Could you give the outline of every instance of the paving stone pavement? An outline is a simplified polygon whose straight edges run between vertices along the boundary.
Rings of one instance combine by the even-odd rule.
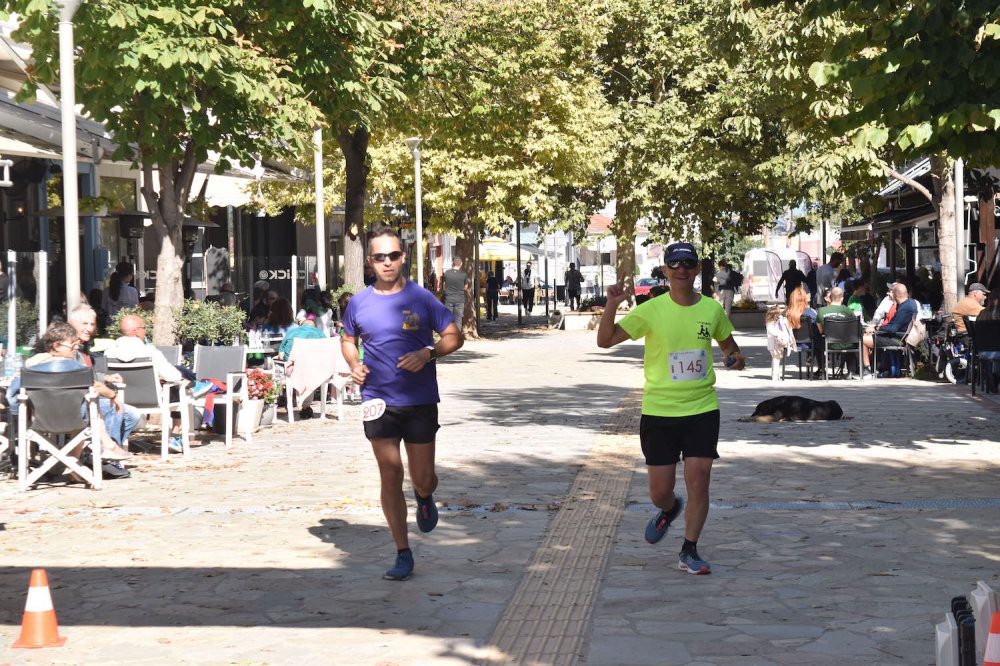
[[[712,576],[689,576],[676,568],[683,521],[656,547],[644,543],[641,532],[651,510],[635,433],[608,431],[630,408],[623,398],[641,384],[641,345],[597,350],[593,332],[546,331],[535,317],[523,332],[488,323],[489,339],[474,341],[440,364],[443,427],[438,440],[441,522],[433,534],[412,533],[417,573],[405,584],[380,580],[394,555],[378,504],[378,477],[355,408],[344,422],[312,420],[273,427],[226,452],[219,439],[195,448],[189,461],[141,456],[130,479],[108,482],[100,493],[77,487],[44,487],[19,496],[12,481],[0,483],[0,586],[0,664],[460,664],[492,662],[610,664],[908,664],[933,664],[933,627],[954,595],[967,592],[979,578],[1000,586],[1000,507],[956,500],[1000,499],[999,404],[989,398],[972,401],[967,388],[900,379],[869,383],[788,381],[777,387],[770,382],[761,334],[738,336],[755,365],[744,373],[721,371],[722,433],[712,492],[714,506],[699,549],[715,566]],[[536,659],[514,639],[496,640],[531,579],[543,547],[602,558],[581,615],[572,615],[584,633],[567,654]],[[46,567],[66,647],[37,651],[7,649],[17,636],[30,568]],[[838,399],[852,420],[817,424],[758,424],[739,421],[758,401],[783,393]],[[568,519],[587,496],[574,484],[606,485],[597,453],[627,462],[622,499],[605,499],[604,532],[581,545]],[[556,614],[576,588],[562,587],[558,596],[533,589],[534,608]]]

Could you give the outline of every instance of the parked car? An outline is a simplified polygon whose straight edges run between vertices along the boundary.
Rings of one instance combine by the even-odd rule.
[[[662,289],[655,293],[650,292],[657,287],[665,288],[667,284],[666,280],[662,280],[655,278],[641,278],[635,281],[634,290],[635,300],[637,304],[641,303],[657,295]]]

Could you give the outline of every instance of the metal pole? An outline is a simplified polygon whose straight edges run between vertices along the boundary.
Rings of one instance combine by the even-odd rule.
[[[955,208],[955,259],[956,299],[960,299],[964,296],[967,267],[966,262],[965,216],[964,189],[964,161],[960,158],[956,160],[954,168]]]
[[[515,292],[517,301],[518,323],[519,327],[523,323],[522,316],[522,306],[521,291],[522,287],[521,260],[521,245],[520,222],[518,218],[515,222],[516,244],[516,274],[515,278],[517,287]]]
[[[67,312],[80,304],[80,261],[79,220],[75,107],[74,41],[72,17],[79,3],[64,3],[59,25],[60,75],[60,94],[62,146],[64,228],[64,252],[66,272],[66,288]]]
[[[418,262],[417,271],[417,280],[420,287],[424,286],[423,236],[422,211],[422,196],[421,177],[420,154],[419,147],[413,150],[414,158],[415,188],[416,212],[415,210],[416,229],[417,259]]]
[[[297,292],[298,266],[297,255],[291,255],[291,304],[293,313],[298,313],[298,308]]]
[[[545,279],[548,289],[545,298],[545,305],[546,317],[550,316],[549,315],[549,299],[552,286],[550,282],[549,275],[549,261],[548,252],[547,248],[544,248],[545,256]]]
[[[316,231],[317,281],[320,289],[326,289],[328,285],[327,280],[327,249],[328,241],[326,235],[323,183],[323,160],[322,129],[315,129],[313,136],[314,158],[314,178]]]
[[[47,252],[43,250],[36,253],[36,264],[38,267],[38,314],[39,338],[46,331],[48,324],[48,275]]]
[[[7,345],[7,354],[8,358],[13,359],[16,352],[16,278],[17,254],[12,250],[8,250],[7,255],[8,285],[8,310]]]

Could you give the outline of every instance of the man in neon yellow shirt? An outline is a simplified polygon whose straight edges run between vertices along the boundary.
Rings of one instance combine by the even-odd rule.
[[[644,367],[645,381],[640,428],[640,439],[648,470],[649,495],[658,510],[646,526],[645,539],[655,544],[665,536],[668,527],[684,508],[684,501],[674,493],[677,464],[683,455],[687,503],[685,514],[685,538],[680,555],[679,568],[693,574],[711,574],[711,565],[698,555],[697,542],[708,515],[711,469],[717,453],[720,419],[712,357],[712,339],[716,341],[725,356],[725,367],[742,371],[746,361],[732,335],[733,327],[719,303],[694,291],[694,281],[701,267],[692,244],[681,242],[667,246],[663,271],[669,279],[670,291],[639,306],[615,324],[616,307],[626,298],[623,288],[618,284],[608,288],[607,301],[597,334],[598,347],[609,348],[626,340],[645,337]]]

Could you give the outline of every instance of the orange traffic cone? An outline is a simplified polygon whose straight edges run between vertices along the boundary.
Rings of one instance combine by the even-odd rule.
[[[990,631],[986,644],[983,666],[1000,666],[1000,612],[995,612],[992,616]]]
[[[57,621],[48,584],[46,572],[42,569],[36,569],[32,571],[20,636],[12,646],[14,648],[33,648],[56,647],[62,646],[66,642],[66,638],[59,636]]]

